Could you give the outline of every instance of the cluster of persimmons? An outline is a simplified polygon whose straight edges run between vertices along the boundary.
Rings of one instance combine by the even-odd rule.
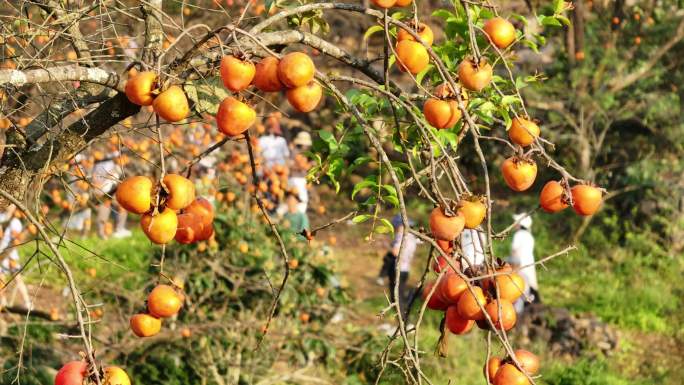
[[[525,285],[523,278],[509,265],[501,264],[492,269],[469,267],[462,272],[456,261],[440,256],[433,268],[438,272],[446,271],[439,279],[426,285],[423,292],[427,308],[444,312],[445,326],[452,334],[465,334],[475,327],[508,331],[516,325],[517,317],[513,303],[523,296]],[[254,63],[246,53],[235,51],[221,59],[220,74],[224,86],[233,93],[220,103],[215,119],[220,134],[232,137],[242,136],[257,120],[255,108],[240,94],[251,86],[262,92],[284,92],[289,103],[296,111],[309,112],[315,109],[323,96],[322,87],[314,80],[316,69],[311,57],[301,52],[289,52],[281,58],[268,56]],[[214,207],[207,199],[195,197],[195,185],[187,178],[177,174],[165,174],[158,181],[146,176],[131,176],[119,184],[116,194],[117,202],[129,212],[141,215],[141,229],[153,243],[166,244],[172,240],[185,244],[209,239],[213,234]],[[437,86],[422,107],[426,122],[437,129],[450,129],[460,121],[469,99],[468,92],[482,92],[492,83],[493,67],[483,58],[467,58],[458,65],[458,90],[447,83]],[[188,99],[181,86],[165,84],[156,72],[146,71],[131,76],[124,91],[132,103],[151,107],[158,116],[168,122],[180,122],[191,114]],[[478,229],[486,217],[487,207],[485,197],[467,195],[451,207],[436,207],[430,214],[430,229],[440,249],[448,256],[454,255],[454,243],[464,229]],[[580,215],[591,215],[600,209],[602,190],[589,184],[570,185],[564,180],[548,182],[541,191],[540,205],[546,212],[557,212],[571,206]],[[179,287],[159,284],[148,295],[146,312],[133,315],[130,320],[131,329],[137,336],[147,337],[159,334],[163,318],[174,317],[180,310],[185,299]],[[434,33],[426,23],[408,23],[419,39],[405,29],[399,29],[394,52],[400,70],[416,76],[430,65],[429,47],[434,43]],[[518,348],[511,357],[490,357],[485,366],[485,375],[492,385],[529,384],[528,377],[538,374],[540,360],[532,353]],[[501,167],[504,181],[513,191],[526,191],[535,183],[538,165],[527,155],[516,155],[505,160]],[[509,141],[523,149],[538,142],[541,132],[537,123],[528,116],[514,116],[508,131]],[[515,26],[503,18],[495,17],[486,22],[483,29],[492,45],[499,49],[506,49],[517,40]],[[67,364],[58,372],[54,385],[79,385],[89,376],[87,363],[74,361]],[[287,170],[265,170],[269,182],[262,182],[251,190],[281,196]],[[128,377],[119,367],[108,367],[103,372],[107,384],[130,384]],[[404,7],[410,5],[413,0],[371,0],[379,8]],[[251,171],[246,154],[233,153],[226,170],[242,165]],[[247,184],[247,173],[236,171],[234,176],[239,183]],[[474,279],[481,274],[487,278]]]
[[[143,230],[150,240],[158,244],[165,244],[174,238],[181,243],[190,243],[210,238],[213,232],[213,206],[202,198],[195,200],[194,186],[190,180],[178,174],[167,174],[158,186],[147,176],[134,176],[123,181],[117,189],[117,200],[121,206],[130,212],[142,215],[141,222]],[[314,81],[315,67],[310,57],[302,52],[293,52],[285,55],[282,59],[268,56],[255,65],[240,53],[222,58],[220,72],[224,86],[236,94],[252,85],[264,92],[276,92],[284,89],[288,100],[293,107],[302,112],[309,112],[317,106],[322,96],[322,87]],[[133,75],[126,84],[125,91],[130,102],[143,106],[152,105],[155,113],[171,123],[185,119],[189,113],[189,103],[181,87],[173,85],[162,91],[158,75],[150,70]],[[242,135],[256,120],[256,111],[239,97],[229,96],[220,103],[216,117],[216,123],[220,132],[231,137]]]
[[[81,385],[87,382],[85,381],[95,374],[90,372],[90,368],[86,361],[71,361],[62,366],[55,377],[54,385]],[[104,368],[99,377],[103,379],[102,383],[108,385],[131,385],[130,379],[125,371],[119,367],[115,366],[110,366]]]
[[[184,296],[173,286],[159,284],[151,291],[147,299],[147,312],[134,315],[130,320],[130,327],[135,334],[140,337],[147,337],[155,335],[160,331],[162,323],[161,319],[175,316],[182,306]],[[54,385],[80,385],[93,382],[89,381],[94,375],[86,361],[71,361],[62,366],[55,376]],[[122,368],[115,366],[104,367],[100,375],[103,385],[130,385],[131,381],[127,374]],[[184,329],[183,334],[188,332]]]
[[[472,266],[465,269],[463,274],[457,274],[454,268],[461,269],[440,255],[433,267],[438,272],[447,269],[438,282],[430,282],[424,287],[423,296],[428,308],[445,312],[445,326],[452,333],[460,335],[469,332],[476,323],[482,329],[490,329],[489,319],[494,328],[503,331],[511,330],[516,324],[517,316],[513,303],[523,295],[525,288],[525,281],[510,265],[502,264],[492,270]],[[426,121],[437,129],[449,129],[462,119],[462,108],[467,108],[468,92],[479,92],[491,85],[494,68],[483,58],[478,59],[465,59],[458,67],[458,79],[460,90],[456,90],[447,83],[440,84],[422,106]],[[487,208],[485,198],[468,195],[451,207],[435,207],[430,216],[430,226],[432,234],[438,245],[446,255],[452,255],[454,242],[465,228],[474,229],[478,228],[486,216]],[[540,195],[540,206],[548,213],[558,212],[572,205],[577,214],[585,216],[594,214],[600,207],[602,199],[602,189],[583,183],[570,188],[567,181],[548,181]],[[400,70],[416,75],[427,68],[430,58],[427,48],[433,44],[434,34],[425,23],[411,24],[411,27],[423,42],[418,42],[411,34],[402,29],[398,31],[395,52]],[[524,350],[515,350],[514,358],[491,358],[485,366],[485,376],[493,385],[529,384],[528,376],[538,374],[539,360],[534,354]],[[534,184],[537,174],[537,165],[529,156],[522,155],[506,158],[501,167],[504,181],[513,190],[519,192],[527,190]],[[538,140],[541,130],[537,123],[528,117],[515,116],[512,120],[508,133],[510,141],[522,149],[530,146]],[[492,44],[499,49],[507,49],[516,39],[516,30],[511,22],[496,16],[486,22],[483,29]],[[373,0],[374,4],[382,8],[407,5],[412,3],[393,0]],[[472,278],[482,273],[489,278],[476,280]]]

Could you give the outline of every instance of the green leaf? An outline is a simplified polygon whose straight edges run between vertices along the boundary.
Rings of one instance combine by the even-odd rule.
[[[511,105],[515,103],[519,103],[520,101],[517,95],[505,95],[501,100],[501,104],[505,106],[507,106]]]
[[[418,84],[422,84],[422,81],[423,79],[430,70],[430,69],[434,67],[432,64],[429,64],[423,71],[419,72],[416,76],[416,81]]]
[[[563,0],[554,0],[553,3],[554,14],[559,14],[563,12],[565,8],[565,1]]]
[[[391,68],[394,64],[396,61],[396,57],[395,55],[391,55],[388,61],[388,67]]]
[[[485,114],[490,114],[494,111],[496,110],[496,106],[490,101],[487,101],[480,105],[478,111]]]
[[[388,194],[396,196],[397,194],[397,192],[394,186],[390,185],[382,185],[382,189],[384,189]]]
[[[445,9],[436,9],[432,14],[433,17],[438,17],[447,20],[451,18],[457,18],[455,17],[457,16]]]
[[[372,160],[373,159],[368,156],[363,156],[356,158],[353,162],[348,168],[348,172],[350,173],[352,172],[359,167],[363,166],[364,165]]]
[[[383,31],[384,31],[384,26],[376,25],[374,25],[367,29],[363,37],[364,40],[368,40],[370,36],[378,32]]]
[[[508,109],[504,108],[499,108],[499,113],[504,119],[507,132],[510,127],[512,122]]]
[[[333,152],[338,149],[338,144],[334,136],[331,132],[323,130],[319,130],[321,131],[318,131],[319,136],[323,141],[327,143],[329,148],[331,152]]]
[[[538,46],[535,42],[525,39],[523,40],[522,41],[522,45],[523,44],[531,49],[536,53],[539,53]]]
[[[331,161],[326,174],[329,176],[335,187],[337,193],[339,193],[340,185],[338,180],[341,173],[344,168],[344,160],[340,157],[336,157]]]
[[[521,15],[517,14],[513,13],[515,14],[511,14],[511,16],[512,18],[517,20],[521,22],[526,26],[528,25],[528,21],[527,18]]]
[[[562,27],[562,24],[553,16],[544,16],[542,15],[538,17],[542,20],[540,20],[540,24],[546,26],[553,26]]]
[[[570,26],[571,24],[570,20],[566,17],[562,15],[556,15],[556,19],[567,26]]]
[[[387,231],[383,233],[389,233],[393,235],[392,236],[394,235],[394,227],[389,220],[385,219],[386,218],[381,218],[380,220],[382,224],[383,225],[378,227],[384,227],[388,230]],[[384,232],[377,231],[378,233],[382,233]]]
[[[352,221],[355,224],[357,224],[365,222],[372,217],[371,215],[367,214],[360,214],[362,215],[358,215],[353,218]]]
[[[383,199],[384,201],[391,204],[392,206],[397,207],[399,206],[399,201],[397,197],[396,196],[388,195],[387,195],[383,197]]]
[[[405,13],[401,11],[397,11],[397,12],[390,14],[390,18],[397,20],[401,20],[405,18],[406,16],[406,14]]]
[[[372,175],[368,177],[363,181],[358,183],[354,186],[351,196],[352,200],[354,198],[358,192],[365,188],[373,188],[377,187],[376,176]]]
[[[517,77],[515,81],[515,86],[517,89],[521,89],[527,87],[527,84],[525,80],[521,77]]]

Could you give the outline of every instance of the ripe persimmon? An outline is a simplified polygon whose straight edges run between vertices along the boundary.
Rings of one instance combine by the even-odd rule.
[[[484,30],[494,45],[502,49],[507,47],[515,40],[516,36],[515,26],[507,20],[500,17],[496,17],[488,20],[484,25]]]
[[[540,194],[540,205],[543,210],[549,213],[555,213],[569,207],[564,198],[565,190],[559,181],[549,181],[544,186]]]
[[[512,157],[505,160],[502,165],[502,171],[503,177],[507,185],[512,189],[519,192],[524,191],[531,187],[534,183],[537,173],[537,164],[532,160],[516,157]]]
[[[162,212],[155,215],[152,213],[146,213],[141,218],[141,226],[142,230],[153,243],[160,244],[165,244],[174,239],[178,223],[176,212],[170,208],[165,208]]]
[[[182,297],[172,286],[160,284],[153,289],[148,296],[147,301],[147,305],[149,313],[154,316],[160,318],[172,317],[178,313],[182,305]]]
[[[441,240],[450,241],[454,240],[463,230],[465,223],[465,217],[460,213],[456,213],[456,215],[450,217],[446,215],[441,207],[437,207],[431,212],[429,222],[431,231],[434,237]]]
[[[400,7],[405,7],[409,5],[414,1],[412,0],[396,0],[395,6]]]
[[[520,364],[520,368],[525,371],[528,375],[533,376],[539,373],[539,357],[535,354],[526,350],[522,349],[516,349],[513,353]]]
[[[238,92],[247,88],[252,82],[255,76],[256,68],[254,64],[247,60],[243,60],[233,55],[222,57],[220,68],[220,73],[224,86],[228,89],[234,92]]]
[[[166,174],[163,179],[163,183],[168,192],[168,196],[166,200],[166,207],[176,210],[180,210],[185,208],[195,200],[195,188],[193,183],[189,179],[177,174]]]
[[[152,196],[153,182],[149,177],[143,176],[134,176],[126,179],[118,185],[115,196],[117,201],[121,207],[130,212],[138,214],[142,214],[150,210],[152,202]]]
[[[519,370],[512,364],[506,363],[501,366],[497,372],[494,380],[493,385],[529,385],[530,383],[527,377]]]
[[[190,329],[186,327],[181,330],[181,336],[184,338],[190,338],[192,334],[191,330]]]
[[[485,306],[485,310],[491,319],[496,329],[507,331],[514,327],[517,319],[516,311],[511,302],[505,299],[500,299],[498,300],[493,300]],[[499,305],[501,309],[499,311]]]
[[[447,309],[448,305],[441,297],[439,294],[439,288],[435,289],[435,291],[432,295],[428,301],[428,296],[432,290],[436,282],[427,282],[424,287],[422,293],[422,297],[423,301],[427,301],[427,308],[434,310],[443,310]]]
[[[202,226],[201,230],[197,233],[195,240],[196,241],[200,241],[209,240],[214,234],[214,226],[212,222],[208,225]]]
[[[599,188],[585,184],[582,184],[572,187],[571,191],[573,203],[573,208],[577,214],[584,216],[593,215],[600,208],[602,200],[602,193]]]
[[[145,71],[139,73],[132,77],[126,82],[125,89],[125,93],[130,102],[142,106],[148,106],[153,104],[154,98],[153,92],[156,88],[157,78],[157,73],[150,71]]]
[[[495,281],[498,289],[498,298],[507,300],[513,303],[525,292],[525,282],[521,275],[515,272],[514,273],[508,264],[507,266],[497,269],[496,273],[500,274],[491,279],[487,279],[483,281],[483,287],[493,295],[496,295],[496,289],[493,285]]]
[[[481,58],[477,66],[473,60],[466,59],[458,66],[458,75],[460,83],[467,89],[473,91],[480,91],[489,85],[492,79],[493,70],[490,64]]]
[[[429,124],[438,129],[444,129],[453,127],[461,118],[462,114],[459,108],[456,100],[445,100],[434,98],[430,98],[424,103],[423,110],[424,115]]]
[[[452,273],[446,275],[441,279],[439,289],[440,295],[443,300],[449,304],[456,304],[461,296],[467,289],[467,285],[466,281],[456,274]]]
[[[467,319],[474,320],[480,320],[484,318],[484,314],[480,306],[484,307],[486,303],[486,299],[482,290],[479,286],[473,286],[472,290],[467,290],[463,292],[458,301],[457,306],[458,311],[461,316]]]
[[[104,378],[103,385],[131,385],[130,379],[126,372],[122,368],[115,366],[109,366],[104,369]]]
[[[236,136],[245,132],[256,120],[256,111],[246,104],[233,97],[228,97],[223,100],[219,106],[218,112],[216,116],[217,126],[222,133],[229,136]]]
[[[529,146],[540,135],[540,128],[535,122],[521,117],[516,117],[512,119],[511,126],[508,131],[508,134],[511,141],[523,147]]]
[[[465,217],[465,228],[470,229],[475,229],[480,225],[486,216],[487,208],[482,197],[474,197],[464,198],[459,203],[459,212]]]
[[[451,254],[453,250],[453,246],[452,241],[448,241],[439,239],[436,239],[436,242],[439,248],[446,254]]]
[[[415,31],[424,43],[429,46],[432,46],[434,39],[434,34],[431,28],[427,24],[420,22],[418,27]],[[403,28],[399,28],[397,34],[397,40],[400,41],[404,40],[417,41],[414,37]]]
[[[404,72],[409,72],[415,75],[424,70],[429,65],[429,55],[425,47],[421,44],[417,42],[409,40],[403,40],[398,42],[395,48],[399,69]]]
[[[436,259],[432,265],[434,271],[438,273],[447,268],[449,269],[449,273],[453,273],[455,269],[460,269],[460,262],[452,258],[448,259],[441,255],[438,255]],[[450,252],[453,251],[453,247]],[[443,243],[447,241],[442,241]],[[440,242],[438,239],[437,242]]]
[[[540,365],[540,361],[538,357],[533,353],[523,349],[518,349],[514,351],[515,357],[520,364],[522,369],[530,376],[536,375],[539,371]]]
[[[501,359],[497,357],[490,357],[486,364],[483,368],[483,372],[486,378],[491,385],[494,380],[496,374],[500,367],[502,363]]]
[[[83,382],[88,372],[88,364],[84,361],[71,361],[62,366],[57,373],[55,377],[54,385],[82,385]]]
[[[4,130],[10,127],[11,126],[11,122],[8,118],[4,117],[2,118],[0,118],[0,130]]]
[[[286,96],[291,106],[298,111],[306,113],[314,110],[321,100],[323,92],[322,87],[314,81],[313,81],[305,85],[295,88],[291,88],[286,91]]]
[[[173,85],[158,95],[153,102],[154,111],[162,118],[169,122],[177,122],[186,118],[190,112],[189,104],[186,96],[181,87]]]
[[[178,224],[176,233],[174,238],[178,243],[185,244],[189,244],[195,242],[197,239],[198,234],[202,232],[203,226],[200,221],[199,217],[193,213],[183,213],[178,215]]]
[[[278,58],[270,56],[262,59],[256,66],[255,70],[256,70],[253,83],[256,88],[264,92],[276,92],[282,90],[284,86],[278,76],[278,66],[280,61]]]
[[[192,213],[198,216],[200,220],[202,225],[206,227],[212,224],[214,217],[214,207],[210,201],[202,197],[198,197],[187,207],[185,208],[184,213]]]
[[[158,334],[161,329],[162,320],[149,314],[141,313],[135,315],[131,317],[129,322],[131,329],[136,336],[141,337],[149,337]]]
[[[457,306],[449,306],[446,311],[445,318],[446,325],[450,332],[457,335],[460,335],[468,333],[471,330],[475,323],[472,319],[468,319],[463,317],[458,313]]]
[[[278,64],[277,72],[280,80],[286,87],[293,88],[303,86],[308,84],[314,79],[315,71],[315,65],[309,56],[302,52],[292,52],[282,57],[282,58]]]
[[[374,5],[381,8],[389,8],[393,7],[396,4],[397,0],[371,0]]]

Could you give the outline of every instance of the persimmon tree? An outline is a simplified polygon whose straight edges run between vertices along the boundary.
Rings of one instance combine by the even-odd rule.
[[[491,218],[498,205],[492,191],[493,178],[501,176],[514,195],[535,185],[539,165],[549,167],[558,177],[543,189],[540,206],[549,213],[572,207],[581,216],[593,215],[600,207],[603,191],[583,175],[574,176],[546,152],[554,147],[545,137],[544,127],[528,111],[520,89],[541,79],[518,71],[513,60],[517,47],[539,48],[545,38],[527,30],[527,18],[508,14],[490,1],[456,1],[433,14],[443,20],[443,34],[434,33],[415,2],[374,0],[372,5],[326,2],[271,2],[224,8],[221,2],[209,10],[190,3],[154,0],[141,3],[26,1],[3,3],[4,17],[13,23],[3,23],[2,123],[6,128],[6,143],[0,167],[0,203],[16,205],[35,228],[38,240],[68,279],[86,363],[68,364],[60,375],[101,384],[110,382],[108,371],[100,371],[102,352],[92,334],[89,307],[60,250],[63,240],[53,241],[59,231],[45,216],[40,195],[46,184],[65,179],[92,183],[79,169],[75,156],[106,141],[110,150],[137,147],[144,167],[131,166],[116,195],[121,207],[140,216],[142,228],[151,241],[161,245],[153,267],[158,277],[147,301],[147,309],[131,319],[132,330],[141,337],[161,332],[160,318],[197,311],[197,322],[208,328],[214,323],[233,321],[203,315],[196,307],[181,308],[187,293],[193,301],[208,301],[201,288],[206,276],[182,285],[166,274],[170,264],[192,261],[201,244],[177,248],[176,243],[213,242],[217,251],[229,237],[231,222],[195,197],[192,168],[205,158],[230,148],[243,151],[235,155],[251,175],[232,176],[241,184],[249,184],[247,200],[263,217],[265,235],[272,238],[279,282],[273,282],[259,341],[268,338],[273,317],[288,317],[281,307],[289,285],[305,284],[305,276],[295,274],[298,264],[291,238],[272,220],[259,173],[264,170],[253,147],[256,117],[280,110],[297,118],[321,108],[335,108],[340,120],[333,130],[319,130],[320,141],[310,156],[316,163],[309,173],[310,179],[327,181],[338,189],[346,171],[370,164],[375,171],[354,187],[351,198],[364,191],[361,214],[349,214],[356,223],[372,221],[374,233],[394,231],[381,207],[391,205],[402,215],[402,249],[408,232],[431,245],[431,255],[421,280],[424,298],[409,326],[397,301],[391,301],[381,314],[396,320],[396,330],[380,355],[377,383],[388,369],[399,369],[408,383],[432,383],[420,367],[426,349],[420,345],[421,322],[426,311],[444,311],[439,352],[443,355],[449,334],[464,334],[476,325],[484,330],[483,366],[493,384],[534,383],[540,363],[533,353],[516,349],[506,335],[516,322],[511,302],[523,295],[525,285],[516,271],[495,256],[493,244],[507,237],[515,224],[495,231]],[[367,30],[368,53],[347,51],[329,40],[330,15],[350,15],[371,25]],[[405,208],[408,195],[417,190],[417,197],[433,204],[429,231],[412,227]],[[458,239],[465,226],[475,231],[486,248],[484,266],[469,266]],[[199,130],[198,121],[211,133],[209,142],[187,154],[173,149],[178,146],[171,130]],[[547,11],[530,21],[549,29],[568,24],[569,3],[555,0]],[[477,156],[479,184],[466,183],[459,156],[467,145]],[[499,143],[506,148],[506,157],[483,152],[483,142]],[[355,141],[361,140],[371,150],[347,163]],[[152,138],[158,149],[143,148],[126,136]],[[346,217],[301,235],[313,240],[319,231],[331,228]],[[493,343],[502,345],[506,357],[491,357]],[[539,260],[539,264],[572,250],[571,245]],[[226,276],[223,269],[204,260],[217,276]],[[168,162],[176,162],[176,173],[167,171]],[[130,163],[120,152],[116,157],[120,164]],[[326,64],[335,62],[336,70],[325,72]],[[233,316],[243,313],[222,311],[218,315]],[[231,255],[216,252],[217,261]]]

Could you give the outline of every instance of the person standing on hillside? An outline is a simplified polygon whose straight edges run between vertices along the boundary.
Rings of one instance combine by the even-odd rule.
[[[286,166],[290,155],[290,151],[285,139],[282,135],[282,131],[278,119],[277,115],[273,114],[267,118],[266,122],[268,129],[268,134],[260,137],[258,140],[258,146],[261,151],[261,156],[264,161],[264,169],[271,169],[273,166],[278,165]]]
[[[525,282],[525,288],[524,295],[514,304],[517,312],[520,314],[524,310],[525,304],[525,298],[531,299],[533,303],[540,303],[541,301],[538,291],[538,286],[534,253],[534,238],[531,232],[532,218],[527,214],[517,214],[512,217],[516,223],[516,231],[513,236],[511,251],[510,263],[514,269],[520,269],[518,272],[523,278]]]
[[[105,229],[110,217],[113,205],[116,213],[116,224],[113,236],[115,238],[124,238],[131,235],[131,231],[126,229],[127,211],[121,208],[115,200],[109,198],[114,195],[117,185],[117,181],[121,175],[121,168],[116,165],[114,159],[119,156],[119,152],[114,152],[110,158],[100,160],[94,165],[92,173],[92,184],[96,195],[100,201],[97,208],[96,221],[98,236],[103,239],[107,239],[108,235]]]
[[[401,216],[397,213],[391,221],[394,228],[394,238],[391,244],[390,256],[387,261],[388,276],[389,280],[388,285],[390,296],[393,302],[397,301],[395,298],[394,291],[397,276],[395,267],[399,266],[399,286],[398,301],[401,312],[402,318],[406,321],[408,314],[408,301],[410,294],[407,288],[407,284],[412,263],[417,247],[420,241],[414,234],[407,232],[402,248],[402,242],[404,226]],[[413,222],[409,220],[409,225],[413,226]]]
[[[305,131],[300,131],[293,141],[292,152],[291,150],[292,157],[290,164],[290,176],[288,180],[288,185],[298,191],[300,203],[298,205],[300,211],[306,213],[308,206],[309,198],[309,194],[306,177],[311,166],[309,161],[303,153],[310,149],[312,142],[310,134]]]
[[[16,246],[21,242],[23,228],[22,224],[15,214],[16,210],[16,205],[10,205],[5,212],[0,214],[0,223],[7,225],[2,228],[2,235],[0,241],[0,276],[3,278],[0,281],[0,287],[6,285],[6,280],[11,279],[22,298],[27,309],[32,309],[32,302],[29,295],[28,290],[20,274],[21,268],[18,250]],[[4,290],[0,288],[0,307],[7,306],[7,301]]]
[[[283,220],[294,233],[299,234],[306,230],[310,229],[309,220],[305,212],[301,211],[298,206],[300,202],[298,193],[294,190],[288,190],[286,194],[286,201],[287,211],[283,216]]]
[[[486,240],[482,233],[475,229],[464,229],[460,236],[460,242],[463,255],[466,260],[464,268],[469,267],[474,268],[483,265],[485,260],[485,252]]]

